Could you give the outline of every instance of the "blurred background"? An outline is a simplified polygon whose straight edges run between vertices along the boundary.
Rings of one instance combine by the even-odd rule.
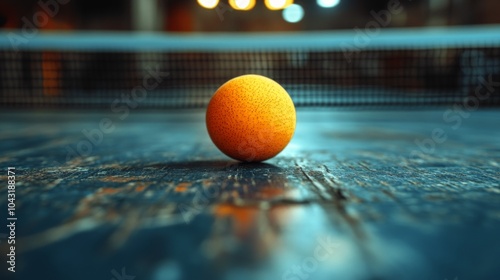
[[[3,0],[0,5],[0,106],[13,107],[54,106],[107,107],[115,99],[140,84],[153,68],[170,76],[152,89],[140,108],[203,108],[215,90],[224,82],[236,76],[251,73],[267,76],[282,84],[291,95],[297,106],[436,105],[450,105],[470,96],[481,79],[500,77],[500,16],[500,1],[492,0],[222,0],[128,0],[84,0]],[[495,93],[487,100],[480,100],[483,106],[500,106],[500,94]]]
[[[125,0],[59,0],[58,4],[65,6],[42,28],[48,30],[137,30],[179,32],[209,32],[302,31],[346,29],[362,26],[371,19],[370,11],[377,11],[385,9],[390,1],[384,0],[233,0]],[[415,27],[489,24],[500,23],[500,0],[401,0],[404,11],[396,16],[388,27]],[[0,28],[22,28],[22,17],[32,15],[42,8],[39,2],[50,4],[57,0],[3,0],[0,4]],[[288,5],[288,10],[282,10]]]

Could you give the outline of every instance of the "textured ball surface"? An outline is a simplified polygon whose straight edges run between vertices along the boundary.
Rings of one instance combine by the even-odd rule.
[[[257,162],[266,160],[275,156],[283,150],[290,141],[294,133],[296,124],[296,114],[293,102],[285,89],[276,82],[266,77],[258,75],[243,75],[230,80],[221,86],[215,93],[209,103],[206,114],[206,123],[209,135],[216,146],[228,156],[237,160],[249,162]]]

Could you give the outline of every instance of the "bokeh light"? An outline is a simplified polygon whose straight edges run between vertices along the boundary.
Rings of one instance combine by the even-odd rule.
[[[232,8],[236,10],[251,10],[255,5],[256,1],[254,0],[229,0],[229,3]]]
[[[273,10],[279,10],[284,9],[293,4],[293,0],[265,0],[265,4],[268,9]]]
[[[203,7],[208,9],[212,9],[214,8],[218,5],[219,1],[220,0],[197,0],[198,4]]]
[[[301,21],[304,16],[304,10],[301,5],[296,4],[292,4],[285,9],[283,11],[283,16],[284,20],[291,23],[295,23]]]
[[[340,0],[317,0],[317,4],[321,7],[326,8],[331,8],[337,6],[340,2]]]

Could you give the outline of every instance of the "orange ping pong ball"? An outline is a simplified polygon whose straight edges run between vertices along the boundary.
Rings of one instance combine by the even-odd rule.
[[[237,160],[249,162],[259,162],[272,158],[282,151],[290,141],[294,133],[296,125],[296,114],[293,102],[286,90],[276,82],[266,77],[258,75],[244,75],[232,79],[221,86],[211,98],[206,113],[206,124],[209,135],[215,145],[226,155]]]

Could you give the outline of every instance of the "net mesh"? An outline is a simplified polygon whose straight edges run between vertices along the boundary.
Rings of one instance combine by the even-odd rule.
[[[127,102],[140,108],[196,108],[205,106],[216,89],[229,79],[244,74],[260,74],[274,79],[288,91],[297,106],[341,106],[348,107],[399,106],[422,107],[470,102],[477,102],[482,106],[500,106],[500,95],[497,87],[500,80],[500,44],[483,44],[477,41],[467,44],[433,44],[415,47],[410,45],[402,47],[390,43],[361,48],[330,47],[326,44],[318,43],[310,47],[306,45],[294,46],[287,42],[272,48],[259,46],[257,37],[253,47],[211,48],[203,49],[203,41],[197,43],[196,48],[181,44],[175,48],[163,47],[151,49],[133,48],[107,48],[43,46],[14,50],[7,44],[0,44],[0,105],[12,107],[111,107],[118,102]],[[216,44],[225,45],[226,41],[214,39]],[[300,35],[293,40],[301,41]]]

